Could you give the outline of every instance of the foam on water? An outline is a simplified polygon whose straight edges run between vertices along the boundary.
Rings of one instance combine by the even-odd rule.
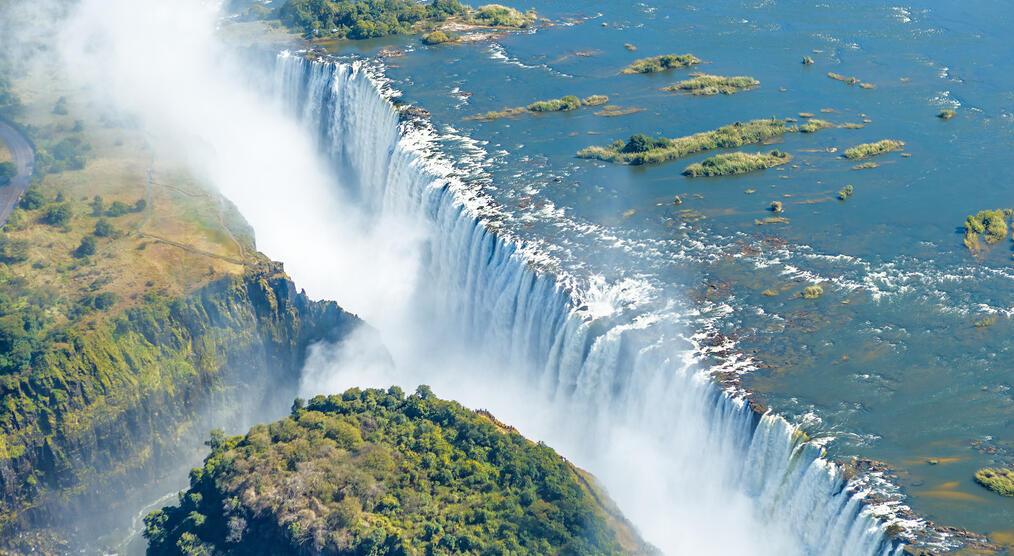
[[[420,379],[474,407],[485,405],[527,434],[547,441],[577,463],[596,474],[647,539],[669,553],[850,554],[896,554],[901,548],[884,536],[888,522],[876,518],[892,511],[863,501],[872,488],[867,477],[847,483],[837,468],[822,457],[824,451],[778,415],[757,415],[742,397],[720,389],[712,380],[700,339],[686,330],[683,315],[694,310],[681,300],[654,299],[651,286],[635,280],[610,284],[600,277],[582,279],[561,270],[547,250],[498,226],[504,216],[479,189],[457,178],[456,169],[435,151],[433,130],[426,122],[402,121],[379,77],[360,65],[329,62],[283,53],[277,61],[276,93],[316,137],[320,148],[369,213],[411,222],[427,229],[417,286],[418,300],[406,320],[424,331],[426,351],[417,346],[399,346],[395,331],[381,329],[399,367],[383,378],[403,383]],[[445,353],[467,353],[471,371],[442,359]],[[327,351],[316,350],[313,365],[327,365]],[[330,386],[346,384],[338,375]]]

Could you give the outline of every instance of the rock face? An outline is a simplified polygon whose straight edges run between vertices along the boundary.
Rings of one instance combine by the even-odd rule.
[[[174,488],[165,480],[185,475],[171,472],[193,465],[210,427],[248,425],[255,419],[283,414],[295,392],[307,345],[318,340],[337,341],[360,321],[331,302],[313,302],[297,290],[278,264],[262,263],[239,275],[228,276],[182,298],[151,297],[108,322],[72,333],[33,363],[31,373],[2,379],[4,407],[0,408],[0,541],[17,550],[31,548],[41,538],[74,538],[77,531],[89,543],[102,531],[128,523],[139,507]]]
[[[408,398],[396,386],[386,391],[352,389],[340,396],[316,397],[305,406],[297,399],[290,416],[269,425],[257,425],[245,436],[211,438],[212,451],[202,468],[191,471],[191,490],[180,494],[179,504],[149,514],[145,519],[150,554],[539,554],[647,554],[655,550],[643,543],[588,473],[578,470],[544,444],[534,444],[484,411],[476,412],[437,398],[423,385]]]

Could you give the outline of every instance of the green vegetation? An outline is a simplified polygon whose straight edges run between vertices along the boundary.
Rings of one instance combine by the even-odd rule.
[[[625,108],[615,105],[608,105],[593,114],[596,116],[605,117],[615,117],[627,115],[640,112],[645,110],[645,108],[637,107],[629,107]]]
[[[844,201],[851,197],[853,193],[854,189],[852,185],[847,185],[838,192],[838,196],[839,200]]]
[[[67,101],[66,97],[60,97],[55,104],[52,113],[56,115],[67,115],[69,112],[67,105]]]
[[[1004,468],[984,468],[975,472],[974,477],[979,484],[996,493],[1005,496],[1014,496],[1014,469]]]
[[[820,119],[812,118],[798,128],[801,133],[813,133],[822,129],[835,127],[834,124]]]
[[[754,222],[755,225],[782,224],[786,224],[790,222],[789,218],[782,217],[767,217],[763,219],[755,219]]]
[[[877,168],[880,165],[876,162],[868,161],[852,166],[852,170],[857,170]]]
[[[655,73],[670,70],[679,69],[683,69],[693,65],[702,63],[702,60],[689,53],[681,55],[665,55],[649,58],[645,58],[637,60],[620,72],[623,74],[638,74]]]
[[[609,97],[605,95],[592,95],[581,100],[581,103],[585,106],[596,106],[603,105],[609,102]]]
[[[452,32],[448,32],[437,30],[423,35],[421,40],[424,44],[433,45],[455,43],[460,41],[460,36]]]
[[[506,108],[500,111],[491,111],[471,117],[463,118],[467,121],[472,120],[491,121],[506,117],[530,113],[559,112],[576,110],[582,106],[582,101],[577,97],[572,95],[568,95],[561,98],[541,101],[537,101],[524,107]],[[608,102],[608,97],[599,95],[594,95],[584,100],[590,100],[594,102],[604,97]]]
[[[787,163],[792,159],[790,154],[776,150],[769,153],[757,153],[753,154],[739,152],[724,154],[720,154],[689,166],[684,170],[683,175],[690,177],[713,176],[722,176],[748,173]]]
[[[638,48],[634,45],[630,43],[625,43],[624,46],[628,51],[636,51],[637,49]]]
[[[805,299],[816,299],[822,296],[824,292],[822,286],[818,285],[812,285],[804,288],[801,296]]]
[[[1008,209],[981,210],[975,215],[969,215],[966,219],[965,226],[964,245],[973,252],[977,252],[981,247],[979,243],[979,238],[982,234],[987,244],[992,245],[1005,239],[1008,235],[1008,227],[1007,220],[1014,215],[1014,211]]]
[[[783,206],[782,202],[778,201],[773,201],[769,206],[769,210],[776,213],[781,213],[783,210]]]
[[[691,79],[680,81],[663,89],[665,91],[680,91],[699,96],[711,96],[721,94],[732,94],[758,87],[760,83],[754,78],[746,76],[727,77],[696,72],[691,74]]]
[[[616,163],[637,165],[668,162],[683,157],[720,148],[737,148],[747,144],[759,143],[795,130],[794,126],[789,128],[784,120],[766,119],[743,123],[739,122],[714,130],[674,139],[660,138],[652,140],[651,149],[641,150],[645,143],[628,146],[628,142],[620,140],[606,147],[595,146],[586,148],[576,153],[579,158],[597,159]]]
[[[815,63],[813,58],[809,56],[804,56],[802,60],[802,64],[805,65],[812,65]]]
[[[538,19],[534,11],[523,13],[515,9],[493,3],[473,9],[455,0],[434,0],[424,3],[408,0],[287,0],[278,11],[279,19],[289,28],[303,33],[308,38],[362,39],[415,32],[425,25],[431,26],[452,19],[467,24],[508,28],[524,28],[534,23]],[[443,33],[449,40],[437,40],[441,36],[431,37],[430,45],[454,41],[445,31],[433,31]]]
[[[400,389],[352,389],[339,396],[317,396],[305,404],[297,398],[290,416],[269,425],[256,425],[244,436],[226,437],[216,430],[207,444],[213,449],[202,468],[191,471],[189,491],[179,495],[179,504],[150,513],[144,520],[150,555],[189,554],[615,554],[646,553],[651,549],[640,541],[587,474],[575,468],[545,445],[532,443],[485,412],[472,412],[456,403],[437,399],[428,387],[421,386],[407,398]]]
[[[880,155],[889,152],[899,150],[904,147],[905,143],[901,141],[891,140],[886,139],[873,143],[867,143],[858,145],[845,150],[843,155],[846,159],[855,160]]]
[[[951,109],[945,109],[940,111],[937,115],[937,117],[943,120],[948,120],[952,118],[956,115],[955,111]]]
[[[480,6],[476,11],[471,13],[471,20],[476,23],[489,26],[511,28],[523,28],[535,22],[537,17],[534,11],[523,13],[518,10],[497,4],[490,4],[488,5]]]
[[[849,122],[851,123],[845,123],[838,126],[844,129],[859,129],[864,128],[866,124],[864,123],[853,123]]]
[[[535,102],[527,106],[527,110],[531,112],[554,112],[575,110],[581,107],[581,102],[576,96],[568,95],[559,99],[555,99]]]
[[[12,162],[6,161],[4,162],[0,162],[0,186],[8,184],[13,178],[17,176],[18,171],[17,166]]]

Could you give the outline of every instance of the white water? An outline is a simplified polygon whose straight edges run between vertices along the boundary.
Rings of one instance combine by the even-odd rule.
[[[370,237],[393,222],[413,234],[405,237],[405,249],[415,257],[401,278],[406,285],[396,303],[362,303],[356,308],[380,330],[396,361],[395,368],[371,363],[367,351],[353,345],[315,347],[305,372],[303,394],[334,393],[347,387],[430,384],[439,395],[454,398],[471,407],[486,407],[527,435],[545,441],[602,480],[615,500],[648,540],[670,554],[886,554],[895,551],[856,489],[847,488],[836,469],[820,457],[820,447],[801,442],[788,422],[769,415],[759,419],[741,400],[719,391],[697,363],[696,350],[677,321],[665,312],[639,313],[616,306],[609,296],[582,290],[559,276],[533,271],[538,253],[516,240],[494,234],[483,215],[490,215],[485,198],[448,176],[451,171],[432,151],[426,127],[399,122],[399,115],[366,72],[357,65],[314,62],[283,54],[277,65],[276,93],[312,133],[346,189],[341,195],[359,198]],[[345,305],[359,302],[326,282],[334,277],[299,262],[288,267],[298,282],[314,284],[316,294],[326,290]],[[321,266],[355,273],[357,260]],[[272,229],[255,223],[260,241],[271,241]],[[291,261],[283,247],[271,254]],[[391,281],[390,276],[377,276],[378,286]],[[326,222],[314,222],[327,237]],[[302,195],[294,183],[291,193]]]

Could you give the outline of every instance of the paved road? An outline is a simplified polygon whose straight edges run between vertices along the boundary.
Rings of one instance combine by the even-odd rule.
[[[4,225],[20,196],[28,186],[34,169],[35,159],[35,153],[29,141],[17,130],[4,122],[0,120],[0,141],[6,144],[13,156],[19,172],[6,186],[0,186],[0,226]]]

